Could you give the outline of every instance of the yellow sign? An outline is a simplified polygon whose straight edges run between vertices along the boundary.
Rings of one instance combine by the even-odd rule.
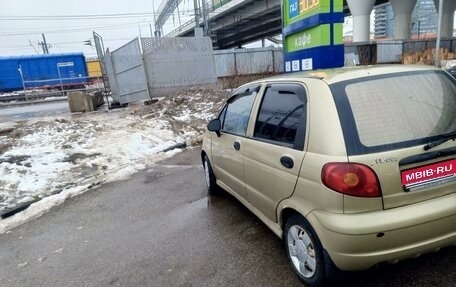
[[[305,13],[307,11],[319,5],[320,0],[299,0],[299,14]]]

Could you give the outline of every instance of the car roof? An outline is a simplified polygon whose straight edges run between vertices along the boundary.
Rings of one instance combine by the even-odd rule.
[[[285,74],[256,81],[252,83],[269,81],[301,81],[307,78],[319,79],[324,81],[329,84],[331,84],[343,81],[366,77],[376,75],[381,75],[393,73],[433,70],[442,70],[433,66],[415,65],[403,65],[397,64],[395,65],[377,65],[365,66],[347,67],[300,72]]]

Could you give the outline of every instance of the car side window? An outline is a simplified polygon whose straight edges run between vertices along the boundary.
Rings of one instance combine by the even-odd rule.
[[[235,92],[231,98],[227,102],[227,104],[219,116],[224,116],[223,121],[221,118],[222,126],[222,131],[233,134],[242,136],[246,136],[247,127],[250,115],[254,100],[256,95],[259,90],[260,86],[256,86],[248,88],[244,88]]]
[[[307,99],[306,93],[304,87],[299,84],[269,84],[263,97],[254,131],[254,138],[265,141],[294,148],[295,149],[303,150],[306,123]]]

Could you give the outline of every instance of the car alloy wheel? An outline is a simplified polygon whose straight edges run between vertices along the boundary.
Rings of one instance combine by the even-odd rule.
[[[306,286],[313,287],[321,286],[323,284],[329,279],[331,282],[333,275],[337,275],[336,272],[338,270],[334,265],[330,257],[326,256],[326,252],[323,248],[319,238],[310,224],[304,217],[298,214],[295,214],[288,218],[285,223],[283,240],[288,257],[292,266],[299,278]]]
[[[287,240],[289,256],[291,261],[295,268],[303,277],[307,278],[311,278],[315,274],[317,266],[316,255],[314,244],[311,238],[307,232],[300,225],[294,225],[289,228],[287,236]]]

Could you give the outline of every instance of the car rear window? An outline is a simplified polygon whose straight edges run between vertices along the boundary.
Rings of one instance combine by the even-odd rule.
[[[456,86],[454,80],[442,71],[417,71],[419,72],[396,73],[380,76],[369,77],[337,83],[331,86],[344,133],[347,149],[350,155],[384,151],[414,145],[426,143],[433,139],[456,130]]]

